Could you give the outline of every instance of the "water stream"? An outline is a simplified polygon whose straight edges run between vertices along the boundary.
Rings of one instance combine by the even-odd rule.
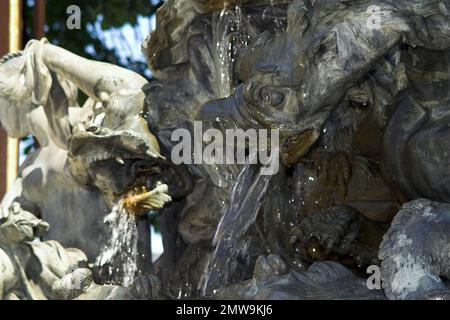
[[[104,222],[108,227],[108,232],[105,244],[95,262],[95,266],[101,269],[102,278],[106,279],[105,283],[114,284],[119,284],[125,286],[130,286],[135,278],[137,271],[138,249],[138,238],[137,223],[135,215],[126,211],[120,200],[112,209],[110,213],[104,218]]]
[[[246,260],[250,239],[247,232],[254,225],[260,208],[264,200],[271,178],[270,176],[262,175],[259,165],[246,164],[240,172],[231,191],[228,205],[225,209],[215,235],[213,243],[215,250],[203,275],[201,286],[203,294],[209,294],[239,278],[239,264]],[[94,264],[102,270],[102,276],[107,279],[107,283],[120,284],[126,286],[130,285],[138,271],[138,233],[135,216],[126,212],[120,201],[105,218],[104,222],[108,225],[109,229],[106,243]],[[214,27],[213,31],[215,44],[216,86],[218,97],[226,97],[233,94],[236,59],[244,48],[248,46],[250,38],[246,20],[239,6],[227,7],[215,16],[213,23]],[[227,183],[233,181],[237,173],[234,167],[230,167],[226,170],[221,170],[216,166],[207,166],[208,172],[217,180],[216,184],[221,187],[226,187]],[[273,0],[268,9],[275,17],[275,7]],[[281,29],[281,22],[275,19],[275,30]]]
[[[217,292],[218,289],[238,280],[239,276],[237,273],[240,261],[245,261],[247,258],[247,251],[249,244],[248,231],[255,223],[258,213],[267,191],[272,176],[261,175],[261,166],[246,164],[240,173],[235,184],[232,189],[229,204],[225,210],[217,229],[213,242],[215,249],[204,272],[201,284],[202,295],[208,295]]]
[[[242,265],[247,263],[249,259],[248,249],[250,244],[249,230],[254,226],[260,208],[263,202],[272,176],[262,175],[260,165],[252,165],[248,162],[242,169],[236,179],[237,173],[231,165],[225,170],[212,165],[207,168],[208,172],[214,177],[218,186],[226,187],[229,182],[236,181],[231,190],[228,205],[224,210],[213,241],[215,249],[204,271],[200,285],[203,296],[213,294],[221,288],[236,281],[242,280],[240,272]],[[248,28],[248,23],[239,6],[226,8],[213,20],[214,30],[214,39],[216,46],[216,59],[217,89],[218,98],[225,97],[233,94],[237,58],[243,49],[249,45],[251,37]]]
[[[213,32],[214,36],[214,42],[216,46],[215,51],[215,61],[217,78],[216,85],[218,98],[226,97],[232,94],[234,86],[234,80],[236,59],[242,49],[248,46],[250,39],[246,26],[245,19],[239,6],[236,6],[231,8],[224,8],[219,15],[214,18],[214,28]]]

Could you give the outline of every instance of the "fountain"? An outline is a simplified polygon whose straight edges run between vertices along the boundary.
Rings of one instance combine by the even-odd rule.
[[[249,258],[247,254],[251,239],[248,234],[249,229],[254,225],[260,208],[268,188],[271,176],[261,174],[261,168],[255,167],[247,163],[243,168],[237,179],[235,184],[232,189],[231,196],[228,207],[226,208],[218,225],[213,240],[214,251],[203,275],[203,287],[202,291],[204,295],[215,293],[220,288],[243,279],[239,275],[250,265]],[[239,265],[241,260],[243,265]]]
[[[106,270],[109,281],[106,283],[122,285],[129,288],[137,274],[137,258],[138,254],[137,247],[137,223],[136,218],[133,213],[127,211],[124,207],[122,201],[114,206],[110,213],[105,217],[104,222],[109,227],[109,232],[106,244],[98,256],[95,262],[95,266]]]
[[[35,136],[41,147],[26,158],[16,184],[0,203],[0,299],[199,299],[449,299],[448,237],[450,216],[449,133],[450,9],[445,1],[425,0],[398,1],[364,0],[358,2],[314,0],[167,0],[158,12],[156,28],[143,44],[143,53],[156,80],[150,82],[136,73],[114,65],[84,59],[43,39],[30,41],[22,52],[10,54],[0,59],[0,121],[10,137]],[[175,137],[198,136],[196,121],[215,138],[233,131],[237,142],[231,153],[243,151],[244,163],[196,161],[198,147],[220,144],[220,140],[181,141]],[[251,157],[250,131],[278,133],[262,137],[262,146],[279,156],[278,171],[268,175],[263,164]],[[148,212],[157,217],[165,252],[155,261],[151,260]],[[378,30],[368,22],[373,4],[383,11]],[[370,286],[368,270],[380,270],[382,288]],[[175,161],[171,152],[184,142],[192,150]],[[83,106],[78,105],[76,96],[80,90],[89,98]]]

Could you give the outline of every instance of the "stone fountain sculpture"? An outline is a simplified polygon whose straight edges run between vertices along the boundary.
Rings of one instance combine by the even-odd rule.
[[[87,252],[91,262],[99,250],[95,236],[104,232],[103,217],[119,201],[137,216],[150,209],[158,210],[165,253],[154,264],[139,262],[140,276],[130,290],[118,283],[103,285],[101,274],[96,280],[89,269],[79,269],[53,279],[51,297],[72,299],[157,298],[338,299],[448,299],[450,292],[445,282],[449,275],[449,179],[450,3],[442,0],[264,1],[168,0],[158,12],[156,29],[142,47],[156,80],[149,82],[132,72],[107,64],[85,60],[44,41],[32,41],[21,54],[6,56],[0,66],[1,122],[11,136],[35,135],[41,146],[24,164],[15,189],[3,199],[2,208],[8,208],[15,201],[30,212],[49,221],[55,233],[48,235],[65,245],[77,247]],[[197,119],[206,127],[218,129],[279,129],[281,169],[272,177],[261,177],[259,164],[173,164],[171,157],[173,131],[182,128],[192,133]],[[383,290],[371,290],[366,284],[366,268],[380,265]],[[139,253],[150,255],[145,227],[139,231]],[[84,107],[77,106],[76,91],[81,89],[89,98]],[[67,286],[76,277],[82,285],[80,289]],[[372,23],[374,12],[379,14],[377,25]],[[73,244],[64,235],[73,231]]]
[[[105,233],[103,218],[110,210],[112,201],[119,188],[125,188],[119,192],[126,192],[127,181],[142,168],[130,157],[134,157],[142,162],[146,159],[159,157],[159,146],[154,137],[148,130],[145,122],[140,115],[143,111],[143,93],[132,94],[132,88],[141,86],[146,82],[142,77],[123,69],[113,69],[114,77],[100,84],[104,79],[91,77],[92,87],[96,83],[100,95],[112,105],[129,105],[136,109],[122,112],[129,117],[119,116],[112,118],[107,114],[111,111],[101,112],[102,103],[90,98],[82,109],[78,105],[76,83],[84,82],[88,79],[78,79],[83,73],[68,73],[67,66],[82,63],[92,63],[44,42],[31,41],[23,53],[6,56],[2,62],[3,75],[2,122],[10,135],[16,137],[32,134],[37,140],[40,146],[38,150],[29,156],[21,168],[18,179],[13,189],[5,197],[1,207],[6,210],[13,201],[19,202],[23,207],[48,221],[56,229],[45,237],[59,240],[63,245],[81,248],[86,252],[91,260],[97,256],[101,247],[99,236]],[[107,176],[103,176],[101,168],[96,170],[95,163],[112,159],[114,163],[112,169],[123,166],[121,181],[122,185],[109,181]],[[155,209],[159,208],[170,199],[164,192],[158,192],[139,204]],[[112,82],[120,86],[122,91],[128,90],[126,99],[130,99],[135,102],[128,104],[121,102],[120,93],[110,96],[107,91]],[[141,252],[148,252],[148,225],[144,222],[142,228],[144,232],[140,240]],[[10,86],[11,80],[23,83],[22,92],[14,92],[14,87]],[[95,149],[89,148],[89,138],[102,140]],[[101,132],[95,131],[94,128],[103,116],[104,124]],[[108,124],[119,130],[120,134],[113,134],[107,128]],[[115,146],[115,153],[108,153],[105,149],[109,144]],[[144,265],[148,265],[149,253],[141,256]],[[128,73],[128,81],[124,85],[124,76],[120,72]],[[91,180],[94,176],[101,185],[96,186]],[[53,57],[54,66],[46,59]],[[61,52],[65,59],[61,62]],[[99,68],[106,65],[98,63]],[[130,74],[135,79],[133,84]],[[119,129],[124,124],[124,130]],[[88,147],[84,152],[82,147]]]
[[[52,295],[52,284],[74,268],[87,264],[87,257],[78,249],[71,248],[65,249],[57,241],[33,242],[36,237],[40,237],[47,232],[49,225],[29,212],[22,209],[19,203],[14,202],[6,212],[2,211],[0,230],[1,234],[0,239],[0,264],[1,268],[0,299],[44,299]]]

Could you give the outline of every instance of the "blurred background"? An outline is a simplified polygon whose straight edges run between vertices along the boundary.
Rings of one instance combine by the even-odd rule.
[[[165,2],[162,0],[0,0],[0,57],[9,52],[20,50],[31,39],[39,39],[45,36],[50,42],[85,58],[112,63],[132,70],[144,76],[151,82],[152,77],[141,51],[141,44],[155,27],[155,18],[156,10]],[[16,179],[18,168],[28,154],[38,147],[32,136],[24,137],[18,141],[7,137],[5,133],[1,128],[0,133],[0,198]],[[80,12],[80,28],[70,30],[66,23],[70,14],[66,10],[73,5],[79,6]],[[159,255],[162,251],[162,244],[156,221],[153,225],[152,240],[153,253]],[[80,94],[80,105],[86,97]]]

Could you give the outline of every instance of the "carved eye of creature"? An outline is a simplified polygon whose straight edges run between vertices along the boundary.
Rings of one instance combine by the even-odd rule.
[[[283,92],[270,88],[262,88],[260,92],[260,100],[265,106],[272,107],[278,107],[282,105],[284,101],[285,95]]]
[[[369,102],[351,101],[349,103],[351,108],[361,110],[365,110],[369,109],[370,105]]]
[[[256,78],[247,82],[243,87],[243,96],[247,103],[255,107],[270,108],[282,109],[285,102],[286,92],[285,87],[281,87],[276,84],[275,77],[274,73],[267,73],[260,75],[254,77]]]

